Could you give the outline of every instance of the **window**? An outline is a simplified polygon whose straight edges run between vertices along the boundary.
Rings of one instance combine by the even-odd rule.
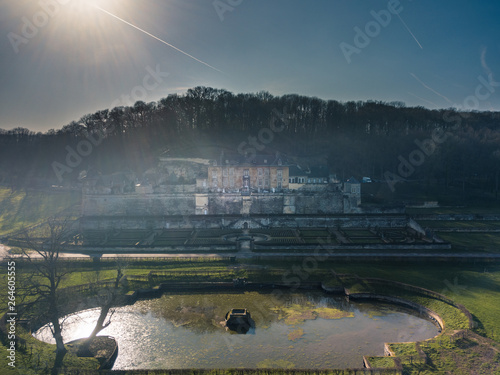
[[[232,176],[234,175],[234,168],[230,168],[229,171],[229,175]]]
[[[270,181],[267,177],[264,182],[265,187],[269,187],[270,183]]]
[[[245,169],[244,172],[244,176],[249,176],[249,169]]]
[[[217,170],[212,170],[212,185],[213,187],[217,187],[218,185],[218,175]]]
[[[258,186],[261,187],[262,187],[263,182],[262,179],[259,178],[258,181]]]
[[[226,177],[228,176],[228,170],[229,169],[225,168],[223,170],[223,176]]]
[[[258,168],[258,176],[262,176],[263,174],[263,169],[262,168]]]
[[[229,184],[231,188],[233,188],[235,184],[234,176],[231,176],[230,174],[229,180]]]

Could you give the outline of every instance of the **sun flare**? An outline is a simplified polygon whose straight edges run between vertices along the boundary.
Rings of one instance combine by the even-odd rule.
[[[113,13],[119,11],[121,14],[125,10],[130,3],[129,1],[105,0],[72,0],[68,5],[68,10],[71,14],[70,17],[73,18],[78,19],[79,22],[90,22],[94,21],[99,18],[99,14],[102,9]]]
[[[109,11],[112,11],[117,8],[118,4],[117,0],[73,0],[71,4],[76,11],[84,13],[89,12],[95,12],[96,8],[103,8]]]

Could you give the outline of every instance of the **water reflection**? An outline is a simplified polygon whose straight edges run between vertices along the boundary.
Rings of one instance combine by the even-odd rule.
[[[119,353],[114,369],[273,367],[320,368],[361,367],[363,355],[383,355],[383,343],[394,341],[418,341],[438,335],[437,328],[431,323],[395,306],[376,303],[348,303],[344,298],[335,298],[319,292],[290,293],[278,298],[269,293],[248,292],[244,293],[203,294],[165,294],[161,298],[140,301],[133,305],[118,308],[113,318],[113,323],[100,334],[116,337],[119,345]],[[64,336],[67,341],[83,337],[91,332],[99,311],[93,309],[80,312],[68,318]],[[224,316],[232,308],[248,308],[255,323],[255,330],[246,335],[232,334],[224,329]],[[45,326],[35,334],[38,339],[51,342],[50,331]]]

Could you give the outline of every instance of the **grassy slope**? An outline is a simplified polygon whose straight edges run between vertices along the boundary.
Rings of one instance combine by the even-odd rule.
[[[406,265],[390,266],[376,264],[372,265],[362,265],[356,266],[350,265],[334,267],[337,273],[355,273],[362,277],[378,277],[402,282],[426,288],[443,294],[463,305],[476,317],[480,325],[479,333],[500,342],[500,322],[498,318],[500,314],[500,267],[467,267],[436,265]]]
[[[47,218],[80,203],[81,199],[81,192],[34,191],[31,190],[11,192],[9,188],[0,187],[0,236],[20,229],[25,226],[30,226],[41,222]]]

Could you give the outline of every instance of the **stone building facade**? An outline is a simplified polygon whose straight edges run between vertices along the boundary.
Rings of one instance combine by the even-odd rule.
[[[226,191],[235,191],[243,193],[250,193],[253,191],[275,191],[289,188],[289,167],[278,154],[273,158],[266,156],[256,156],[250,160],[243,157],[226,159],[223,154],[219,160],[212,160],[208,169],[208,183],[211,188]]]
[[[344,184],[324,176],[313,177],[306,172],[300,171],[310,178],[301,184],[291,172],[291,165],[278,155],[273,157],[261,156],[253,160],[235,160],[221,154],[217,160],[199,159],[161,158],[157,168],[147,171],[141,180],[130,177],[120,177],[120,186],[135,186],[135,189],[113,189],[107,186],[107,178],[88,178],[83,189],[82,216],[161,216],[184,215],[250,215],[267,214],[271,215],[294,214],[324,214],[359,213],[361,200],[360,183],[352,178]],[[290,181],[294,181],[293,190]]]

